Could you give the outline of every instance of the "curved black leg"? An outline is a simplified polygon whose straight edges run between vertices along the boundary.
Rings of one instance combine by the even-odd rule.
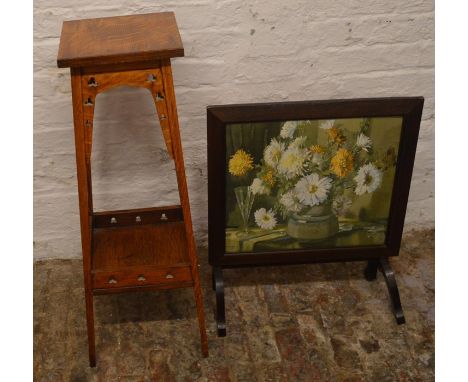
[[[367,281],[371,281],[375,280],[377,276],[377,272],[379,264],[379,261],[377,260],[369,260],[364,272],[364,275]]]
[[[393,307],[393,311],[398,325],[405,323],[405,319],[402,308],[398,289],[395,278],[394,273],[389,263],[387,258],[381,258],[380,263],[381,269],[385,279]]]
[[[219,337],[226,337],[225,309],[224,290],[224,285],[222,271],[222,267],[213,267],[213,271],[212,275],[213,281],[213,286],[216,292],[216,314],[217,332]]]

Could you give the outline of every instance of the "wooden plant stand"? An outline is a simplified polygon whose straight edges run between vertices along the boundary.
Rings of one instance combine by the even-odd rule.
[[[93,295],[125,292],[190,287],[194,288],[203,357],[208,355],[208,349],[203,306],[184,165],[179,129],[170,58],[183,56],[184,52],[174,14],[170,12],[72,21],[65,21],[63,25],[57,62],[58,67],[70,67],[71,75],[76,156],[87,323],[90,366],[96,366],[93,301]],[[174,160],[179,191],[180,205],[129,210],[98,212],[93,211],[91,175],[91,160],[94,110],[97,94],[119,86],[143,87],[149,90],[153,98],[169,156]]]

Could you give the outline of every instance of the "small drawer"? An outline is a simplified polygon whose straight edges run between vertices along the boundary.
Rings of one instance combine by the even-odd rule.
[[[102,289],[126,287],[131,287],[147,285],[154,285],[187,282],[192,281],[190,267],[187,266],[183,267],[156,268],[146,267],[139,269],[126,270],[113,272],[109,271],[101,271],[93,273],[93,287],[96,289]]]

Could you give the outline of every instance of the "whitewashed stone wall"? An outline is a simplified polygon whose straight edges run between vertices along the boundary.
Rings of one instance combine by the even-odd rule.
[[[34,220],[35,258],[76,258],[81,254],[69,70],[55,68],[62,20],[167,11],[175,11],[185,49],[185,57],[172,60],[194,226],[199,245],[206,245],[207,217],[206,106],[212,104],[384,96],[422,96],[426,98],[405,228],[434,227],[434,2],[424,0],[299,0],[295,1],[261,0],[256,1],[236,0],[149,1],[137,0],[92,1],[36,0],[34,6]],[[96,209],[131,208],[179,202],[172,162],[167,157],[151,99],[145,89],[119,90],[98,96],[96,106],[95,141],[93,149],[93,183]]]

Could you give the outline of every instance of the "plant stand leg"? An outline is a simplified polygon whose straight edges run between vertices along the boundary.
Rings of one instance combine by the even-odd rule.
[[[201,342],[201,348],[203,357],[208,357],[208,342],[205,325],[205,320],[202,293],[199,277],[198,264],[195,241],[193,230],[189,199],[183,154],[180,136],[179,126],[170,59],[166,59],[161,61],[161,69],[164,92],[164,97],[165,109],[157,104],[164,104],[158,101],[156,106],[160,122],[163,127],[163,133],[169,152],[173,154],[180,199],[187,242],[187,249],[191,264],[192,276],[193,280]],[[163,126],[168,123],[169,130]]]
[[[96,365],[95,339],[94,320],[94,315],[93,296],[92,291],[85,291],[86,309],[87,328],[88,340],[89,362],[90,367],[95,367]]]
[[[380,266],[386,282],[390,297],[392,302],[394,315],[396,319],[398,325],[405,324],[405,319],[401,304],[400,297],[394,273],[389,263],[387,258],[381,258],[380,261]]]
[[[213,282],[216,293],[216,314],[217,332],[219,337],[226,337],[225,309],[224,288],[224,284],[222,272],[222,267],[213,267]]]
[[[91,179],[91,169],[90,162],[92,142],[92,126],[94,111],[94,104],[95,98],[88,97],[82,86],[82,77],[81,70],[77,68],[71,68],[71,76],[72,92],[76,158],[80,219],[81,237],[85,293],[86,314],[89,358],[89,363],[91,367],[96,367],[93,296],[92,281],[92,226],[91,219],[93,211]]]
[[[367,281],[371,281],[375,280],[377,276],[377,272],[379,265],[379,261],[377,260],[369,260],[364,272],[364,275]]]

